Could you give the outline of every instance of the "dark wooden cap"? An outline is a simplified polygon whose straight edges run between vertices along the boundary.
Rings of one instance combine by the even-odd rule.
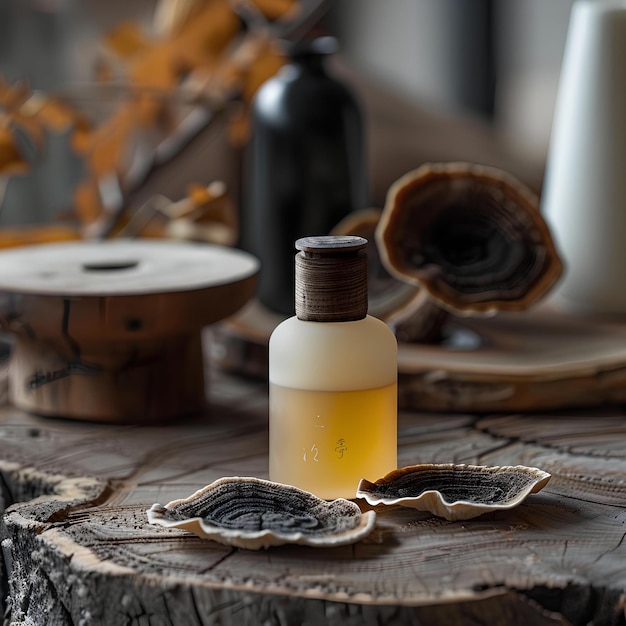
[[[296,248],[300,251],[296,256],[295,308],[297,317],[305,321],[334,322],[359,320],[366,316],[368,307],[366,239],[355,236],[321,236],[303,238],[296,241]]]

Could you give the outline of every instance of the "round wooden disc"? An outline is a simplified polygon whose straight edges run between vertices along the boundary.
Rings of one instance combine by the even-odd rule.
[[[100,242],[74,242],[24,247],[0,251],[0,292],[63,296],[113,296],[167,293],[205,289],[241,280],[258,273],[259,261],[245,252],[220,246],[156,240],[112,240]]]
[[[626,401],[626,326],[625,322],[572,316],[556,310],[545,309],[526,313],[504,314],[491,318],[458,319],[451,327],[450,339],[440,345],[416,344],[401,344],[399,352],[400,404],[414,409],[494,412],[568,408]]]
[[[626,323],[622,320],[606,320],[571,316],[556,310],[545,309],[531,312],[502,314],[492,318],[457,318],[450,328],[449,339],[442,344],[400,343],[398,358],[399,386],[399,405],[403,409],[472,412],[525,411],[595,405],[626,401]],[[225,369],[263,375],[267,372],[267,341],[272,329],[281,319],[263,310],[257,302],[252,301],[234,317],[216,329],[217,360]]]

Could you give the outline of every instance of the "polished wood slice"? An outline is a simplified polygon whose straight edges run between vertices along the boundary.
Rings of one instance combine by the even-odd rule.
[[[532,411],[540,409],[589,406],[626,401],[626,321],[576,317],[545,306],[542,310],[520,313],[502,313],[492,318],[450,318],[443,330],[444,341],[437,343],[415,343],[399,342],[398,366],[399,376],[399,405],[406,409],[467,412]],[[283,319],[265,310],[257,301],[253,300],[236,315],[216,327],[216,359],[228,371],[267,377],[267,342],[273,328]]]
[[[457,318],[447,327],[448,339],[439,345],[415,344],[401,344],[399,352],[399,401],[402,406],[418,409],[464,411],[528,411],[599,405],[626,401],[626,322],[576,317],[555,310],[546,309],[529,313],[502,314],[492,318]]]
[[[0,327],[15,336],[11,365],[10,394],[13,402],[22,408],[45,415],[126,423],[151,423],[172,419],[201,410],[205,403],[203,365],[200,337],[201,328],[235,313],[253,294],[259,262],[249,254],[217,246],[173,242],[124,240],[97,243],[83,242],[26,247],[0,252]]]

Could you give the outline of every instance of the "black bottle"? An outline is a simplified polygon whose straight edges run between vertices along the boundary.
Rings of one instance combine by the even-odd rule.
[[[354,96],[346,86],[325,72],[325,58],[336,50],[336,40],[330,36],[290,45],[288,49],[289,62],[260,88],[254,100],[252,110],[252,135],[248,162],[249,170],[244,235],[250,249],[261,259],[262,266],[257,293],[259,299],[267,308],[285,315],[292,315],[294,310],[294,241],[305,236],[326,235],[348,213],[366,206],[365,159],[361,113]]]

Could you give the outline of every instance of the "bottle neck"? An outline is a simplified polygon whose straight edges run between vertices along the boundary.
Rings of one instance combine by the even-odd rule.
[[[321,55],[316,53],[312,53],[308,54],[303,54],[295,56],[290,59],[290,63],[295,67],[298,72],[302,72],[310,74],[319,74],[321,75],[326,73],[325,59],[325,55]]]
[[[297,42],[284,42],[285,51],[290,60],[290,64],[303,72],[324,74],[326,73],[325,60],[337,51],[337,40],[333,37],[320,37],[313,39],[307,39]]]

